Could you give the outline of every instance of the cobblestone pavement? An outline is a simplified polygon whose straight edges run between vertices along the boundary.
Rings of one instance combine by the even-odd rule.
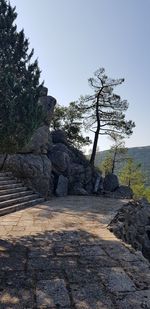
[[[135,252],[131,247],[126,245],[107,230],[107,225],[116,212],[122,205],[124,201],[115,200],[107,198],[93,197],[70,197],[63,198],[55,198],[46,203],[17,212],[0,218],[0,309],[18,309],[22,308],[31,309],[47,308],[52,309],[104,309],[108,308],[129,309],[150,308],[150,272],[149,263],[142,256],[139,252]]]

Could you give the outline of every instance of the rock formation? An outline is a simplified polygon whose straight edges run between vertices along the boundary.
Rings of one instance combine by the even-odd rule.
[[[109,174],[105,176],[103,186],[104,190],[107,191],[113,192],[114,191],[119,187],[119,184],[118,177],[114,174],[109,173]]]
[[[141,251],[145,257],[149,259],[150,261],[150,204],[144,199],[141,200],[137,202],[133,201],[131,201],[126,205],[125,205],[120,209],[118,213],[111,222],[109,226],[109,230],[113,232],[117,237],[130,244],[136,249]]]
[[[43,154],[47,154],[49,141],[50,141],[50,133],[49,128],[54,111],[54,108],[56,104],[56,99],[51,96],[47,96],[48,89],[45,87],[44,86],[41,92],[41,96],[38,103],[42,107],[44,115],[45,115],[43,124],[36,130],[35,131],[28,144],[22,149],[21,153],[26,153]]]
[[[52,132],[51,137],[52,135],[52,143],[49,147],[48,156],[52,163],[52,171],[54,178],[55,187],[55,191],[58,196],[57,191],[61,192],[61,183],[64,188],[65,186],[64,192],[69,192],[67,193],[72,194],[83,195],[93,193],[93,191],[96,175],[96,171],[91,168],[88,161],[85,157],[82,152],[72,146],[67,140],[63,131],[57,130],[59,131]],[[64,186],[64,182],[66,183],[65,179],[60,177],[62,176],[68,179],[68,190],[66,190],[66,185]],[[57,185],[60,187],[58,191]],[[63,181],[60,182],[60,179],[63,179]]]
[[[27,186],[35,191],[39,192],[43,196],[47,198],[48,196],[52,194],[53,189],[53,185],[51,173],[52,169],[51,162],[47,157],[48,156],[41,154],[42,155],[37,155],[30,153],[32,154],[14,154],[8,155],[5,162],[4,167],[6,171],[11,171],[13,174],[15,176],[22,180]]]
[[[65,134],[63,131],[59,130],[50,133],[49,129],[52,117],[53,117],[54,109],[57,100],[51,96],[47,96],[48,92],[47,88],[43,87],[38,104],[42,106],[45,115],[45,119],[41,126],[35,131],[29,142],[18,154],[2,155],[0,157],[0,168],[6,171],[11,171],[14,175],[22,180],[27,186],[32,188],[34,191],[38,191],[43,196],[47,198],[54,193],[58,196],[63,196],[68,194],[88,194],[93,192],[94,183],[96,178],[96,174],[90,166],[88,161],[80,151],[76,149],[68,142]]]
[[[43,124],[35,131],[28,144],[21,150],[19,154],[12,154],[5,156],[1,155],[0,160],[0,165],[3,166],[3,170],[7,171],[11,171],[14,175],[22,180],[27,186],[32,188],[33,190],[38,192],[46,198],[53,193],[53,185],[52,168],[51,161],[48,159],[47,154],[50,141],[51,141],[49,128],[51,119],[53,115],[54,109],[56,103],[56,99],[50,96],[46,96],[48,91],[44,86],[41,93],[41,98],[39,99],[39,103],[42,107],[45,115],[45,119]]]
[[[41,96],[38,103],[42,107],[45,117],[44,121],[38,129],[34,133],[29,142],[18,154],[0,155],[0,168],[6,171],[11,171],[14,175],[22,180],[27,186],[32,188],[32,190],[36,191],[46,198],[53,194],[59,196],[63,196],[69,194],[77,195],[100,194],[103,190],[110,191],[118,190],[119,183],[116,175],[107,175],[103,181],[101,174],[97,170],[90,166],[89,162],[83,154],[83,153],[71,145],[68,141],[65,133],[61,130],[57,130],[50,132],[49,128],[53,116],[56,99],[51,96],[48,96],[48,88],[43,87],[41,91]],[[118,191],[119,197],[120,197],[122,191]]]

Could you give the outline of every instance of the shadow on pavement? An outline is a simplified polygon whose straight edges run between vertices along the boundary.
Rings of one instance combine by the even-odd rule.
[[[150,277],[145,275],[149,273],[147,264],[142,259],[140,255],[136,254],[117,241],[105,241],[100,238],[81,230],[55,232],[55,231],[40,233],[34,235],[0,240],[0,308],[3,309],[18,308],[16,309],[24,308],[28,309],[35,308],[67,309],[71,308],[82,309],[119,308],[137,308],[144,296],[145,302],[150,300],[145,291],[150,283]],[[139,268],[143,272],[144,280],[139,273]],[[140,295],[141,291],[146,294]],[[129,302],[130,306],[126,306]]]

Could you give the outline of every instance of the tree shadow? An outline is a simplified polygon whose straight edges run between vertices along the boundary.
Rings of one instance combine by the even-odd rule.
[[[144,290],[146,286],[146,279],[145,275],[142,283],[140,283],[141,277],[139,274],[140,267],[147,272],[148,266],[144,260],[129,249],[119,242],[115,241],[106,241],[92,234],[82,230],[67,231],[48,231],[34,235],[21,237],[13,237],[0,240],[0,309],[17,309],[24,308],[28,309],[35,308],[49,308],[54,309],[71,308],[82,309],[117,308],[117,300],[116,296],[118,292],[123,293],[135,292],[139,288]],[[131,260],[133,267],[135,263],[135,268],[126,274],[126,268],[129,269]],[[123,280],[128,281],[128,287],[123,282]]]
[[[38,215],[39,217],[48,218],[46,217],[52,218],[53,216],[53,218],[58,214],[63,214],[63,213],[81,217],[84,215],[85,220],[91,221],[92,222],[93,220],[98,222],[99,223],[101,219],[101,223],[106,224],[110,223],[111,219],[114,217],[117,212],[123,205],[127,204],[127,200],[119,200],[94,196],[88,197],[90,196],[66,196],[68,197],[52,198],[43,204],[36,207],[39,210]]]

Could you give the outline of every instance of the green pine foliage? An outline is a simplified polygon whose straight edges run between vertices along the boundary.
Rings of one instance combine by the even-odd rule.
[[[141,171],[141,165],[137,163],[134,162],[132,158],[128,158],[126,165],[124,167],[120,173],[120,179],[121,183],[130,187],[137,184],[138,183],[143,183],[144,185],[144,177]]]
[[[31,59],[34,52],[32,49],[29,53],[29,41],[25,38],[24,29],[18,32],[15,22],[17,15],[15,8],[12,8],[10,4],[5,0],[0,0],[0,153],[6,152],[9,153],[19,151],[29,140],[34,131],[39,125],[42,120],[41,113],[41,108],[38,104],[39,95],[40,95],[41,86],[39,82],[40,72],[36,59],[32,64]]]
[[[108,174],[112,172],[113,162],[113,160],[111,154],[109,153],[101,163],[99,167],[99,169],[102,173],[104,177],[105,176]]]
[[[145,188],[145,184],[144,186],[145,180],[145,175],[142,173],[141,168],[141,164],[136,163],[132,158],[129,158],[126,164],[120,173],[120,180],[121,184],[126,185],[132,188],[134,194],[134,198],[138,199],[144,197],[148,199],[149,202],[150,200],[150,188]]]
[[[145,188],[144,193],[144,197],[148,199],[147,200],[150,202],[150,187],[146,187],[148,188]]]
[[[129,105],[126,100],[122,100],[120,96],[114,93],[115,88],[123,83],[125,79],[112,79],[107,76],[104,68],[100,68],[94,73],[94,77],[88,79],[89,85],[93,89],[93,94],[82,96],[79,103],[79,106],[84,114],[85,120],[85,128],[90,131],[94,133],[94,139],[92,151],[90,161],[91,165],[95,165],[95,159],[98,145],[99,135],[106,135],[110,136],[113,134],[117,134],[123,137],[129,137],[133,132],[133,128],[135,127],[135,123],[131,120],[127,121],[125,115]]]
[[[136,162],[141,164],[141,170],[143,174],[144,172],[145,178],[145,183],[144,183],[146,187],[149,187],[150,185],[150,146],[146,146],[142,147],[139,147],[127,148],[127,150],[125,154],[123,156],[121,155],[122,160],[117,160],[115,168],[115,174],[117,174],[117,176],[127,162],[126,159],[132,157],[132,159]],[[110,150],[104,150],[106,151],[97,152],[96,155],[96,166],[100,166],[103,160],[110,154]]]
[[[68,106],[61,106],[58,104],[56,105],[55,110],[51,124],[51,129],[54,130],[60,129],[64,131],[65,131],[66,134],[69,142],[73,145],[79,149],[81,149],[85,146],[90,144],[91,142],[89,138],[88,137],[84,137],[82,132],[83,128],[83,115],[82,111],[78,108],[78,104],[74,101],[75,102],[70,102]]]
[[[122,136],[119,135],[115,133],[112,133],[110,137],[113,142],[113,144],[109,151],[108,151],[106,156],[102,162],[101,162],[100,166],[101,172],[102,170],[103,175],[107,175],[109,173],[114,173],[116,169],[116,167],[119,162],[122,162],[127,159],[126,158],[125,156],[127,152],[127,148],[125,148],[125,144]]]

